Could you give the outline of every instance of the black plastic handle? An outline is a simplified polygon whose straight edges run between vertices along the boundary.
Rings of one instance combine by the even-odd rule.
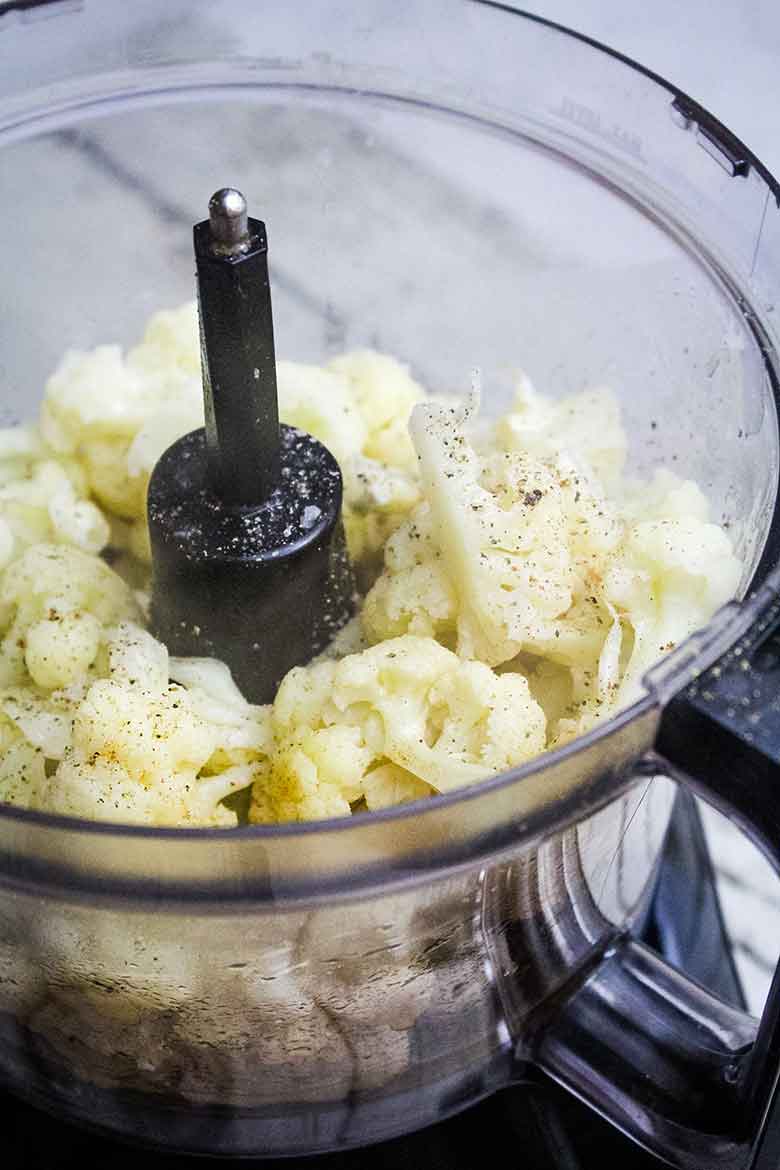
[[[631,1136],[676,1167],[697,1170],[777,1170],[780,1160],[780,963],[760,1023],[712,995],[629,936],[618,936],[564,1002],[538,1028],[533,1054],[536,1063]],[[664,707],[651,768],[672,776],[738,824],[780,873],[780,566],[752,598],[719,614],[708,632],[652,673],[647,683]],[[700,674],[701,657],[713,665]],[[716,658],[724,644],[731,648]]]

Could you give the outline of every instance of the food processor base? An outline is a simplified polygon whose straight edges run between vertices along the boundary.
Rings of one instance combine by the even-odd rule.
[[[314,1170],[360,1170],[370,1161],[374,1170],[398,1170],[425,1165],[430,1170],[474,1170],[494,1143],[501,1142],[521,1154],[523,1170],[589,1170],[612,1157],[623,1170],[651,1170],[662,1165],[566,1092],[545,1079],[541,1079],[490,1095],[478,1104],[424,1130],[371,1147],[358,1148],[307,1159],[257,1160],[258,1168],[293,1170],[298,1163]],[[693,798],[681,792],[666,842],[654,894],[643,928],[644,939],[705,986],[736,1005],[745,1006],[721,914],[712,867]],[[117,1170],[135,1170],[139,1151],[43,1114],[31,1105],[6,1095],[0,1097],[7,1170],[65,1170],[78,1165],[81,1170],[100,1170],[110,1163]],[[146,1170],[182,1170],[194,1161],[180,1155],[143,1153]],[[383,1101],[383,1108],[412,1109],[413,1102]],[[442,1112],[457,1110],[457,1099],[442,1100]],[[193,1124],[218,1124],[218,1117],[196,1119],[193,1113]],[[339,1142],[338,1118],[334,1116],[333,1142]],[[162,1115],[149,1124],[165,1124]]]

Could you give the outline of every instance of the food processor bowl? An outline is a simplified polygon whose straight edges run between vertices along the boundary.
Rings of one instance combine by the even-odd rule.
[[[779,189],[760,163],[717,121],[677,89],[596,44],[504,5],[471,0],[251,3],[228,0],[106,0],[100,4],[0,4],[0,251],[4,259],[0,344],[4,422],[31,418],[50,372],[66,348],[135,340],[151,310],[192,298],[191,227],[208,192],[229,182],[245,191],[272,229],[277,353],[311,362],[366,344],[398,356],[435,393],[462,395],[478,367],[486,416],[507,409],[518,368],[553,397],[606,384],[619,396],[630,440],[629,466],[639,478],[660,462],[698,481],[745,564],[741,598],[654,670],[640,699],[610,722],[517,770],[447,796],[342,821],[218,830],[147,830],[0,808],[0,1077],[13,1091],[82,1123],[183,1152],[272,1156],[366,1144],[434,1121],[542,1068],[677,1166],[743,1166],[772,1092],[773,1009],[757,1024],[690,983],[630,937],[646,909],[677,782],[688,784],[739,819],[774,857],[777,751],[766,639],[776,620],[778,533],[777,308],[780,273]]]

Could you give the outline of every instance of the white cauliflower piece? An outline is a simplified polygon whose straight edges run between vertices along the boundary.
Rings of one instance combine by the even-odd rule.
[[[126,622],[113,631],[108,647],[109,677],[95,681],[74,711],[71,744],[53,775],[45,782],[33,806],[72,815],[158,825],[234,825],[237,816],[221,804],[225,797],[251,784],[255,766],[247,761],[208,770],[207,766],[217,751],[223,750],[223,724],[199,715],[196,703],[185,688],[168,682],[168,650],[144,630]]]
[[[31,688],[19,687],[0,692],[0,706],[4,714],[31,747],[41,754],[46,761],[56,761],[61,759],[70,745],[73,714],[81,695],[62,692],[44,696],[35,693]]]
[[[85,434],[132,437],[158,405],[161,380],[131,368],[125,361],[120,347],[116,345],[102,345],[89,352],[69,351],[47,382],[42,417],[43,436],[48,445],[62,454],[75,454]]]
[[[431,790],[430,786],[403,768],[391,763],[378,766],[367,773],[363,780],[363,794],[366,806],[371,812],[418,800],[430,795]]]
[[[497,676],[483,663],[462,661],[432,639],[406,635],[339,660],[291,671],[282,683],[274,703],[273,724],[276,744],[267,769],[255,784],[252,820],[296,820],[327,815],[348,815],[351,804],[362,796],[382,804],[392,786],[408,800],[420,795],[424,789],[401,781],[405,772],[429,788],[444,792],[529,760],[544,747],[545,717],[530,695],[527,682],[522,675]],[[395,764],[398,772],[380,774],[374,785],[366,781],[374,767]]]
[[[343,516],[349,553],[358,570],[359,585],[364,589],[370,587],[381,569],[381,552],[386,542],[398,528],[420,498],[420,488],[418,476],[409,470],[381,464],[364,456],[355,456],[344,470],[344,501]]]
[[[47,383],[45,400],[41,412],[41,430],[46,443],[58,454],[75,456],[85,470],[90,491],[106,509],[128,521],[144,522],[146,491],[151,470],[162,451],[183,433],[203,424],[197,325],[189,305],[180,310],[157,314],[150,323],[143,342],[124,359],[119,346],[100,346],[88,353],[70,351]]]
[[[96,505],[86,498],[88,491],[86,476],[76,461],[67,455],[57,460],[44,456],[38,436],[21,434],[22,443],[13,443],[14,429],[0,432],[0,569],[31,545],[45,541],[74,545],[88,552],[99,552],[108,542],[110,531],[108,522]],[[29,458],[23,458],[19,452],[24,446],[28,446]]]
[[[430,505],[424,501],[387,541],[384,550],[385,572],[380,576],[366,596],[360,618],[367,638],[372,644],[407,633],[434,637],[448,646],[454,645],[458,610],[458,596],[444,565],[434,534]]]
[[[415,453],[409,437],[408,426],[409,416],[414,405],[426,397],[425,391],[410,375],[407,367],[390,356],[370,350],[359,350],[336,357],[327,368],[347,380],[355,403],[368,431],[361,450],[365,456],[387,466],[413,469],[415,465]]]
[[[600,648],[596,669],[587,659],[572,664],[572,701],[570,713],[561,718],[553,737],[553,744],[565,742],[640,697],[642,676],[663,654],[669,652],[709,620],[716,610],[734,596],[741,578],[742,567],[723,528],[708,522],[708,503],[696,485],[662,469],[648,486],[634,488],[626,504],[627,523],[622,541],[605,566],[599,590],[599,609],[610,629]]]
[[[684,480],[665,468],[657,468],[649,482],[629,482],[622,504],[622,510],[627,519],[634,521],[644,521],[685,518],[702,523],[708,523],[710,510],[709,502],[697,484],[690,480]]]
[[[344,522],[349,552],[358,569],[361,585],[367,589],[382,566],[378,556],[387,540],[421,497],[414,450],[408,432],[408,418],[413,405],[425,397],[425,392],[409,375],[407,368],[389,356],[369,350],[360,350],[340,356],[329,363],[328,370],[344,381],[364,427],[360,449],[342,461],[345,486]]]
[[[51,619],[44,619],[30,626],[26,634],[25,664],[33,682],[44,689],[53,690],[67,686],[87,672],[95,660],[100,646],[102,629],[101,624],[93,614],[77,612],[58,615]]]
[[[638,696],[641,677],[660,656],[673,649],[698,628],[704,625],[718,608],[734,596],[742,576],[742,564],[736,557],[727,534],[716,525],[685,515],[675,518],[639,521],[629,530],[621,552],[605,579],[604,593],[632,633],[633,641],[621,692],[621,702],[625,703]]]
[[[477,658],[492,665],[513,657],[529,638],[544,636],[553,620],[567,611],[572,602],[573,584],[565,518],[554,472],[542,463],[521,457],[509,461],[519,474],[503,498],[482,485],[482,462],[467,440],[465,429],[477,405],[474,399],[469,405],[447,407],[437,402],[416,407],[409,427],[419,456],[424,495],[429,503],[435,539],[450,580],[458,595],[458,653],[465,658]]]
[[[127,618],[139,617],[138,606],[129,587],[99,558],[65,545],[39,544],[31,547],[6,570],[0,589],[0,602],[5,620],[0,621],[0,629],[5,631],[0,658],[0,678],[5,686],[17,684],[29,678],[40,687],[51,690],[65,686],[81,677],[93,664],[98,654],[101,628]]]
[[[317,366],[280,360],[277,364],[277,378],[280,418],[285,422],[312,434],[328,448],[343,468],[353,456],[360,453],[367,436],[367,428],[355,404],[347,381],[335,373]]]
[[[45,456],[45,449],[38,428],[31,426],[13,426],[0,429],[0,486],[15,480],[28,478],[35,463]]]
[[[146,328],[141,343],[128,352],[127,364],[132,369],[146,372],[155,376],[164,371],[169,375],[176,373],[199,379],[201,374],[199,329],[197,303],[190,301],[174,309],[159,311],[152,316]]]
[[[625,462],[627,443],[621,420],[618,401],[610,389],[602,387],[589,390],[555,401],[540,395],[525,374],[519,376],[513,408],[497,423],[496,434],[500,445],[510,451],[519,451],[548,457],[566,453],[569,457],[586,464],[605,486],[614,488],[619,482]]]
[[[46,782],[45,759],[43,752],[21,737],[14,737],[6,733],[2,737],[2,751],[0,751],[0,801],[6,804],[24,807],[34,807],[41,791]]]
[[[561,660],[581,652],[583,638],[599,649],[606,632],[599,614],[590,614],[591,583],[620,539],[621,526],[594,481],[564,458],[541,460],[516,451],[478,455],[467,439],[466,428],[475,407],[426,403],[413,411],[411,429],[419,454],[425,500],[386,544],[386,569],[367,597],[362,617],[368,638],[375,641],[404,632],[427,633],[455,646],[459,655],[496,665],[507,661],[523,650],[552,654]]]

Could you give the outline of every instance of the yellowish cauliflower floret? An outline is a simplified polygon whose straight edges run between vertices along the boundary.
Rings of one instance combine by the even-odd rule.
[[[0,429],[0,570],[7,565],[28,547],[42,541],[70,544],[89,552],[98,552],[107,544],[110,530],[108,522],[96,505],[87,498],[89,492],[86,475],[76,460],[70,456],[51,457],[37,432],[29,428]]]
[[[84,470],[90,491],[101,506],[131,524],[126,536],[134,552],[144,551],[144,539],[135,530],[145,528],[145,502],[149,475],[159,455],[177,437],[202,424],[202,396],[198,364],[193,364],[187,339],[192,331],[197,355],[197,320],[190,305],[181,310],[153,317],[143,342],[124,359],[119,346],[101,346],[88,353],[70,351],[48,382],[41,417],[41,433],[46,443],[59,455],[76,458]]]
[[[637,697],[645,671],[736,593],[742,572],[725,531],[709,522],[707,501],[696,486],[660,469],[650,483],[622,483],[626,442],[614,395],[596,388],[554,403],[520,377],[510,412],[476,432],[476,395],[464,403],[430,398],[400,362],[367,349],[343,355],[323,367],[284,361],[277,363],[281,418],[317,436],[337,456],[344,478],[344,526],[365,599],[362,609],[318,659],[287,674],[271,707],[252,706],[241,694],[223,662],[174,658],[143,626],[150,554],[144,504],[150,475],[164,449],[203,421],[197,310],[192,303],[152,317],[141,343],[124,355],[116,345],[67,354],[48,383],[38,426],[0,431],[0,801],[90,818],[160,825],[232,826],[251,795],[251,821],[298,821],[382,809],[477,782],[564,743]],[[107,546],[124,579],[99,556]]]
[[[265,713],[242,700],[209,701],[208,692],[195,684],[193,691],[170,681],[167,649],[141,628],[126,622],[111,633],[108,646],[108,677],[96,680],[73,709],[71,738],[58,767],[40,787],[31,806],[67,814],[158,825],[234,826],[237,816],[220,802],[253,781],[257,759],[267,748],[268,730]],[[201,685],[209,668],[201,664]],[[223,664],[214,664],[218,675]]]
[[[408,423],[413,406],[426,397],[424,389],[409,375],[408,368],[390,356],[367,350],[359,350],[341,356],[331,361],[328,368],[345,379],[351,388],[353,399],[368,432],[362,446],[362,454],[386,466],[415,469],[415,452],[409,436]]]
[[[403,799],[415,799],[427,790],[448,791],[525,761],[542,750],[545,740],[545,715],[531,697],[526,679],[517,673],[497,677],[484,663],[465,662],[430,638],[405,635],[340,660],[292,670],[281,685],[273,707],[274,748],[265,771],[255,783],[252,820],[303,820],[315,815],[348,815],[350,805],[363,796],[369,808],[386,806],[393,791]],[[371,780],[374,768],[381,773]]]
[[[46,781],[45,760],[44,753],[17,734],[7,734],[4,727],[0,744],[0,802],[21,807],[35,807],[40,792]],[[90,811],[89,817],[94,818],[94,811]]]
[[[526,649],[565,659],[582,639],[584,599],[621,536],[617,519],[594,480],[566,455],[540,457],[502,452],[479,455],[469,441],[466,429],[474,408],[428,403],[416,408],[410,425],[419,455],[425,500],[386,545],[386,572],[368,595],[363,613],[367,635],[374,641],[408,630],[431,633],[449,643],[454,635],[458,655],[497,665]]]
[[[0,588],[0,629],[4,634],[0,656],[0,683],[6,686],[30,681],[47,690],[63,687],[83,676],[98,655],[101,627],[126,619],[139,619],[140,613],[137,602],[126,583],[99,558],[65,545],[39,544],[31,547],[5,571]]]
[[[190,301],[174,309],[159,311],[152,316],[147,326],[141,343],[129,351],[127,357],[128,365],[134,369],[147,371],[153,376],[157,376],[162,369],[170,374],[177,372],[185,376],[200,379],[201,369],[198,315],[196,302]]]
[[[69,351],[48,382],[40,420],[42,439],[60,461],[68,459],[80,469],[85,489],[111,514],[113,543],[144,562],[151,558],[144,510],[149,478],[160,455],[180,436],[203,425],[203,415],[197,311],[194,303],[154,315],[140,344],[123,357],[119,346],[104,345],[88,353]],[[340,463],[344,477],[345,526],[350,553],[368,582],[378,572],[377,553],[419,497],[415,459],[406,424],[411,408],[425,393],[400,363],[387,356],[366,350],[338,357],[328,368],[287,361],[277,363],[280,419],[313,434],[328,447]],[[109,531],[102,520],[100,546],[93,535],[94,552],[106,543]],[[40,530],[33,539],[61,539],[56,533]],[[0,530],[0,567],[3,554],[3,534]],[[92,502],[87,506],[101,516]]]
[[[389,763],[375,768],[363,778],[363,795],[368,811],[375,811],[421,799],[430,794],[430,786],[405,769],[395,764]]]
[[[613,476],[620,468],[620,432],[607,399],[604,446],[598,447],[595,427],[582,425],[582,402],[567,400],[557,418],[565,437],[568,417],[570,448],[553,451],[545,405],[531,400],[540,422],[529,443],[533,453],[522,449],[477,453],[468,437],[472,408],[428,402],[414,412],[410,428],[419,454],[424,500],[385,545],[385,570],[367,595],[361,616],[366,635],[373,643],[408,632],[433,636],[464,658],[473,658],[509,669],[524,658],[534,692],[550,716],[547,742],[554,747],[638,697],[642,675],[655,660],[707,621],[738,587],[742,569],[723,530],[707,522],[707,503],[696,486],[661,471],[651,485],[632,490],[622,507],[607,499],[589,467],[600,466]]]
[[[496,436],[500,446],[506,450],[554,457],[562,451],[576,452],[606,488],[614,488],[619,482],[626,458],[626,440],[621,421],[619,405],[613,393],[608,388],[597,388],[554,401],[539,394],[526,376],[521,375],[518,380],[513,408],[498,422]]]

